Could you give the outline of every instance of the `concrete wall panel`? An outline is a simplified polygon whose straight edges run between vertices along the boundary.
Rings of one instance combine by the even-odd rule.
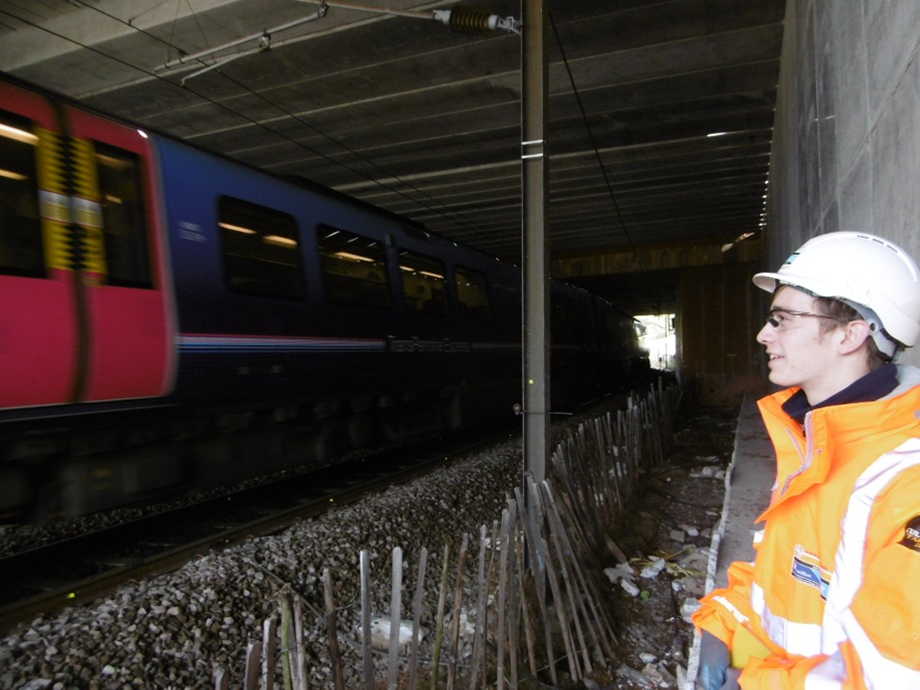
[[[896,235],[901,238],[899,243],[912,250],[916,258],[919,247],[917,241],[920,231],[920,61],[913,60],[881,113],[871,140],[872,174],[875,184],[872,204],[875,211],[876,227],[879,233]]]
[[[762,349],[754,340],[762,325],[763,308],[759,292],[750,280],[757,266],[752,263],[738,263],[684,269],[681,273],[680,304],[677,315],[682,377],[700,382],[702,402],[709,404],[738,403],[745,392],[765,390],[766,372]]]
[[[917,56],[920,39],[920,1],[905,0],[788,0],[772,152],[764,269],[775,270],[793,250],[813,235],[836,230],[862,230],[882,235],[906,248],[920,261],[920,61]],[[920,345],[907,352],[902,361],[920,365]]]
[[[828,114],[834,117],[837,148],[837,162],[840,176],[846,175],[858,155],[869,129],[868,86],[864,22],[861,0],[832,0],[817,4],[815,9],[818,16],[817,30],[822,41],[831,46],[830,53],[821,56],[826,61],[825,72],[831,96],[832,112]]]

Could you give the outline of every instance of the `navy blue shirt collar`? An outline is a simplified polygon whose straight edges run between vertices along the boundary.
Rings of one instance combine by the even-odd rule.
[[[783,410],[793,419],[799,423],[803,423],[806,415],[810,410],[836,405],[872,401],[877,400],[891,393],[898,385],[896,364],[888,363],[873,370],[844,389],[815,405],[811,405],[807,399],[803,390],[799,390],[782,405]]]

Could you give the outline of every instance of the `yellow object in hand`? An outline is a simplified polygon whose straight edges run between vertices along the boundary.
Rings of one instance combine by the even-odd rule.
[[[764,659],[771,654],[770,650],[746,628],[740,624],[734,631],[731,644],[731,663],[734,668],[744,668],[752,657],[760,659]]]

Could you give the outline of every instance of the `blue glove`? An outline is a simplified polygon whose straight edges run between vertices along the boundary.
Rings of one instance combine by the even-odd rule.
[[[727,669],[726,674],[726,682],[721,686],[720,690],[741,690],[738,682],[742,669],[734,668],[732,667]]]
[[[726,684],[726,680],[732,681],[733,676],[734,687],[737,687],[737,674],[726,675],[730,669],[730,652],[728,646],[718,638],[704,630],[701,634],[701,642],[699,650],[699,664],[698,687],[702,690],[722,690]],[[732,685],[728,684],[725,690],[731,690]]]

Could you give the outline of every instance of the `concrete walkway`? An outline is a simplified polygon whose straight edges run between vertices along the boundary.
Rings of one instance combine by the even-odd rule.
[[[774,452],[755,401],[747,398],[743,402],[739,415],[732,461],[726,474],[726,489],[721,523],[718,536],[719,542],[714,545],[707,590],[727,585],[726,569],[734,561],[752,561],[754,557],[753,540],[755,521],[768,505],[772,486],[775,480],[775,465]]]

